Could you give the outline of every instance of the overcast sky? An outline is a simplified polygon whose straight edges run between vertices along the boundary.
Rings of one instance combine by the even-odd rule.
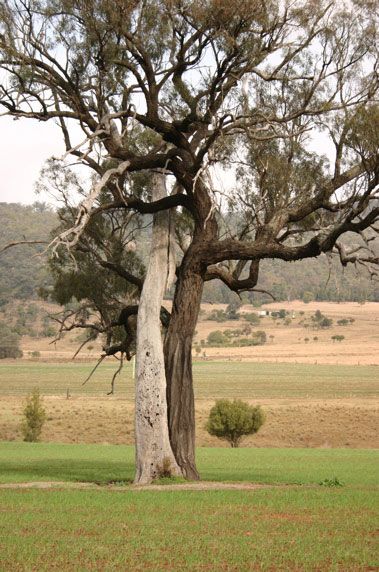
[[[63,155],[64,149],[58,127],[49,122],[45,123],[26,119],[14,120],[8,117],[0,117],[0,128],[1,132],[0,145],[0,202],[19,202],[27,204],[40,200],[46,200],[46,197],[38,197],[35,193],[34,184],[45,161],[52,155]]]
[[[51,156],[62,156],[65,151],[60,128],[52,122],[40,122],[33,120],[23,119],[15,120],[9,117],[3,116],[0,120],[1,137],[0,142],[0,202],[17,202],[28,204],[38,201],[53,202],[50,196],[35,195],[35,183],[39,177],[39,173],[45,162]],[[325,136],[318,134],[315,138],[311,147],[318,152],[325,153],[330,156],[334,154],[330,143]],[[216,176],[216,187],[223,186]]]

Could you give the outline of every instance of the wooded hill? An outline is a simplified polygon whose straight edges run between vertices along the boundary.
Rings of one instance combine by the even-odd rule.
[[[47,245],[18,245],[0,254],[0,306],[13,299],[26,299],[36,298],[39,287],[50,282],[45,257],[37,255],[45,249]],[[57,224],[57,215],[44,204],[37,202],[29,206],[13,203],[2,203],[0,205],[0,250],[10,242],[24,240],[48,240],[49,234]]]
[[[269,291],[278,301],[296,299],[311,299],[329,301],[379,301],[379,284],[371,280],[369,275],[357,270],[352,266],[342,268],[339,262],[323,255],[317,259],[309,259],[304,261],[287,263],[279,260],[262,261],[260,279],[257,287]],[[51,281],[44,256],[35,256],[45,250],[43,245],[24,246],[20,245],[0,254],[0,306],[13,299],[29,300],[37,297],[39,287],[48,285]],[[57,224],[57,215],[45,205],[37,202],[29,206],[13,203],[0,203],[0,249],[10,242],[20,240],[47,240],[51,231]],[[203,300],[207,302],[229,303],[237,297],[220,282],[215,280],[205,285]],[[246,299],[269,302],[269,296],[254,294],[242,294]]]

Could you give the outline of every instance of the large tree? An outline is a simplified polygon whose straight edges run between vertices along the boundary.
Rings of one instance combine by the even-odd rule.
[[[184,252],[177,268],[173,306],[164,344],[170,440],[175,457],[185,477],[198,478],[194,454],[195,445],[191,347],[205,280],[220,279],[235,293],[256,288],[261,260],[268,258],[295,261],[327,253],[336,254],[344,265],[350,262],[365,265],[374,276],[378,257],[374,250],[378,212],[378,62],[376,30],[376,3],[369,0],[334,2],[239,0],[143,0],[6,0],[0,8],[0,66],[4,71],[0,101],[6,115],[56,122],[61,131],[67,151],[65,159],[72,157],[95,174],[71,226],[52,245],[58,253],[64,246],[75,251],[86,228],[105,213],[134,212],[145,215],[169,210]],[[146,186],[135,192],[135,176],[159,169],[173,176],[172,193],[156,200]],[[342,239],[346,232],[358,235],[354,248],[347,249]],[[117,268],[127,281],[131,277],[128,268]],[[228,185],[217,185],[219,179],[228,178]],[[334,148],[326,158],[324,149]]]

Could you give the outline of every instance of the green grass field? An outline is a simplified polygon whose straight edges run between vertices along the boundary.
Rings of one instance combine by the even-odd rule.
[[[194,363],[194,376],[196,399],[234,398],[251,399],[274,398],[316,398],[377,397],[379,368],[375,366],[312,365],[306,364],[226,362],[203,362],[199,361]],[[93,395],[106,394],[109,390],[112,376],[117,368],[116,362],[108,362],[101,365],[87,384],[82,385],[94,365],[87,363],[28,363],[17,361],[13,363],[0,364],[0,395],[23,395],[28,393],[35,387],[39,387],[43,395],[64,395],[68,387],[72,395]],[[134,391],[131,364],[126,364],[116,386],[116,396],[134,400]]]
[[[268,486],[257,490],[218,490],[188,491],[179,489],[158,491],[136,491],[130,486],[134,470],[134,448],[124,446],[76,445],[51,443],[31,444],[19,442],[2,442],[0,446],[0,484],[35,481],[93,482],[91,489],[58,488],[39,490],[30,488],[0,489],[0,571],[140,571],[277,571],[379,571],[377,554],[378,522],[377,515],[378,450],[372,449],[334,449],[198,448],[198,467],[205,481],[260,483]],[[313,365],[224,362],[194,362],[195,391],[197,400],[223,397],[249,399],[313,399],[358,398],[373,399],[378,395],[378,368],[374,366]],[[0,395],[21,397],[37,386],[44,395],[65,395],[68,387],[72,395],[97,396],[106,394],[117,363],[104,363],[86,385],[81,385],[93,365],[86,363],[27,363],[18,361],[0,364]],[[117,383],[116,398],[132,400],[134,395],[131,367],[128,363]],[[321,486],[320,482],[337,477],[342,487]],[[122,486],[116,490],[110,483],[118,483]]]
[[[87,490],[36,490],[30,489],[0,490],[0,569],[6,571],[52,570],[97,571],[119,570],[226,571],[270,570],[365,571],[377,569],[375,546],[377,520],[375,483],[377,479],[377,452],[370,450],[317,450],[219,449],[198,449],[199,467],[204,479],[231,481],[247,481],[281,485],[257,490],[184,491],[179,489],[158,491],[134,491],[128,485],[116,491],[106,487]],[[121,446],[87,446],[47,444],[1,443],[0,448],[0,482],[58,480],[102,482],[126,481],[132,477],[134,449]],[[325,487],[316,483],[335,476],[345,484],[341,487]]]
[[[241,448],[237,449],[205,447],[197,449],[197,457],[199,469],[204,480],[225,481],[245,481],[270,484],[295,484],[314,485],[324,479],[337,476],[345,485],[371,487],[377,483],[379,452],[372,449],[285,449]],[[0,482],[45,481],[53,480],[98,482],[104,484],[110,481],[132,481],[134,469],[134,448],[126,446],[83,445],[11,442],[12,443],[0,443]]]

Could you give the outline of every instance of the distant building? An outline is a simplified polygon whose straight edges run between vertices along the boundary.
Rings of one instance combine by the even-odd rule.
[[[271,312],[267,310],[260,310],[262,311],[258,311],[258,315],[259,317],[263,317],[270,316],[271,314]]]

